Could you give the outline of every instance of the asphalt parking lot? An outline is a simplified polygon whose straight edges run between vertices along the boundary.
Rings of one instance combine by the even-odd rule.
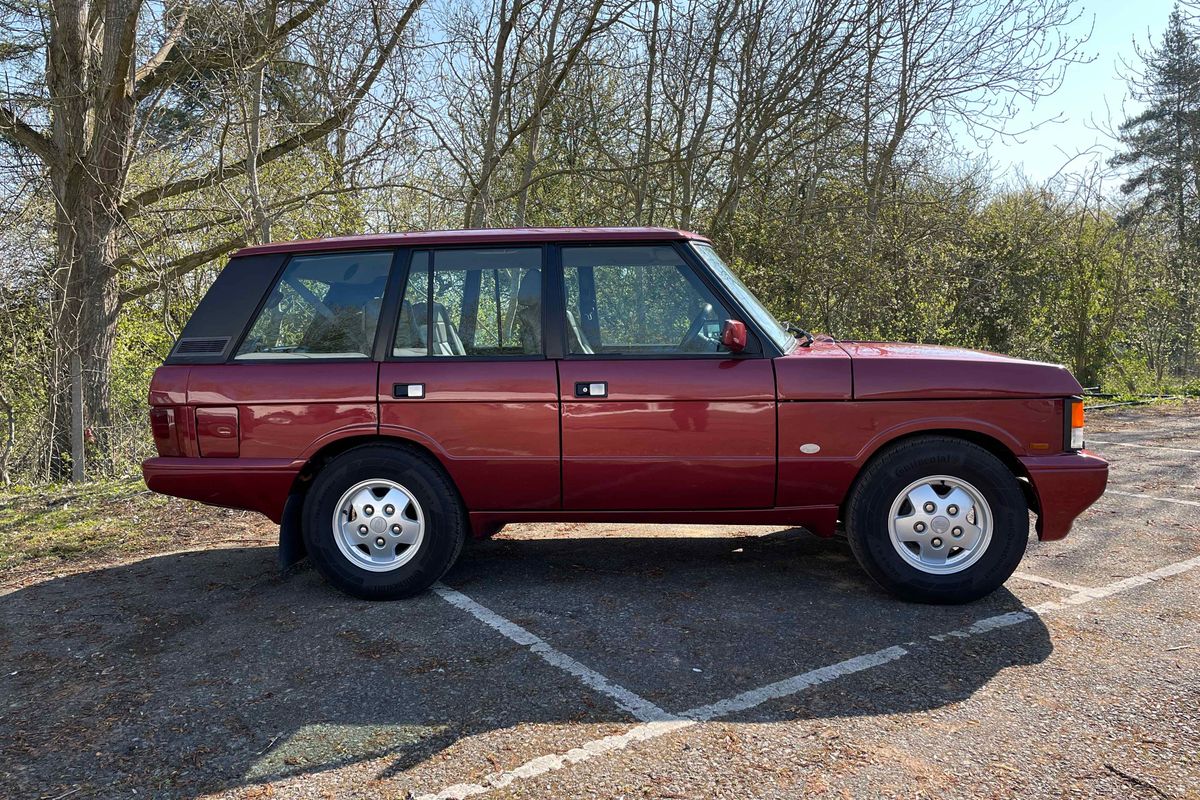
[[[495,540],[471,546],[437,592],[405,602],[374,604],[348,599],[323,584],[311,569],[280,577],[270,546],[173,553],[45,581],[0,596],[0,797],[145,797],[651,797],[1200,797],[1200,414],[1193,405],[1093,414],[1088,421],[1092,448],[1112,460],[1110,490],[1060,543],[1032,543],[1018,574],[990,598],[960,607],[916,606],[887,597],[857,568],[844,541],[763,527],[514,525]]]

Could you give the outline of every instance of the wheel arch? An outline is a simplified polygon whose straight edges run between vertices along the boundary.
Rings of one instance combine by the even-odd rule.
[[[911,430],[873,442],[839,507],[839,519],[845,520],[846,506],[859,484],[860,480],[871,464],[895,446],[920,438],[933,437],[957,439],[977,445],[994,455],[1006,466],[1016,479],[1029,508],[1040,514],[1037,495],[1032,486],[1029,474],[1013,450],[998,438],[985,432],[968,428],[934,427],[923,429]]]
[[[441,454],[427,443],[416,438],[398,434],[370,433],[339,438],[325,444],[310,454],[294,480],[284,505],[279,534],[279,560],[281,568],[286,569],[305,558],[307,553],[301,532],[301,516],[305,496],[315,477],[330,461],[355,448],[371,445],[384,445],[419,453],[431,459],[443,469],[457,492],[457,485]],[[460,492],[457,501],[464,502]]]

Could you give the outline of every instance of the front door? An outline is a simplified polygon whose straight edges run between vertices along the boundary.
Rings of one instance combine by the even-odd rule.
[[[423,250],[412,253],[395,332],[379,372],[380,433],[414,439],[433,449],[446,466],[470,510],[546,510],[560,508],[559,415],[555,364],[545,358],[542,339],[542,250],[540,246]]]
[[[774,374],[770,360],[760,354],[732,354],[719,345],[721,326],[734,315],[672,244],[561,247],[565,352],[559,367],[559,390],[562,400],[562,466],[563,508],[574,510],[684,510],[762,508],[774,506],[776,455]]]

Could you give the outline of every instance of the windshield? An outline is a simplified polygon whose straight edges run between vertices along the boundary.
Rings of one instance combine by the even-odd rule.
[[[742,308],[751,315],[760,328],[775,344],[783,352],[789,352],[795,340],[787,330],[745,286],[720,258],[710,244],[694,241],[689,244],[729,290]]]

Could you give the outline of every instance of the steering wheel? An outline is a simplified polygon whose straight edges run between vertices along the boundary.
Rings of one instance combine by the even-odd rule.
[[[691,322],[688,329],[680,343],[680,349],[684,351],[694,350],[696,341],[702,341],[707,344],[711,344],[710,340],[700,336],[706,324],[710,322],[714,307],[705,301]]]

